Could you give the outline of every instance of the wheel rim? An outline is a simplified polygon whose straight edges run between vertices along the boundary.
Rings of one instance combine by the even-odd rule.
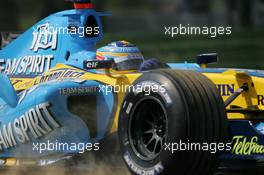
[[[167,138],[168,127],[166,110],[164,108],[160,100],[156,98],[148,96],[150,97],[145,97],[136,104],[130,116],[129,127],[129,139],[132,146],[133,151],[135,152],[137,156],[144,160],[150,161],[156,158],[161,152],[163,148]]]

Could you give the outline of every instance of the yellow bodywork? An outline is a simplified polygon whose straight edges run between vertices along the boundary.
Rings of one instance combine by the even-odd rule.
[[[29,88],[41,83],[40,81],[43,76],[46,76],[62,69],[70,69],[75,72],[79,72],[84,74],[79,78],[79,79],[95,81],[101,82],[101,83],[113,86],[119,85],[122,86],[127,85],[131,85],[136,79],[142,75],[142,74],[134,72],[116,72],[112,71],[111,73],[96,74],[85,71],[77,68],[62,64],[58,64],[57,66],[44,73],[43,75],[39,76],[36,77],[32,79],[28,78],[11,78],[11,82],[12,82],[16,91],[21,91]],[[116,131],[118,126],[118,119],[120,108],[124,98],[125,94],[125,92],[119,92],[121,93],[117,93],[117,107],[116,112],[113,123],[110,130],[110,134]],[[64,77],[56,79],[57,82],[61,79],[65,79],[65,77]]]
[[[258,95],[264,95],[264,83],[263,78],[253,77],[246,74],[242,72],[238,72],[234,70],[230,70],[223,73],[203,73],[218,86],[220,84],[233,85],[235,90],[242,86],[243,84],[247,83],[249,86],[249,90],[238,97],[231,105],[238,106],[244,108],[251,108],[264,110],[264,106],[259,104],[258,99]],[[105,84],[114,86],[117,85],[131,85],[136,79],[142,75],[142,73],[134,72],[116,72],[112,71],[106,72],[102,74],[96,74],[85,71],[77,68],[62,64],[58,64],[57,66],[44,73],[43,75],[32,78],[10,78],[13,84],[16,91],[21,91],[29,88],[40,83],[41,83],[41,78],[48,75],[60,70],[65,69],[69,69],[78,72],[82,73],[82,76],[78,79],[91,80],[98,81]],[[117,107],[113,125],[111,126],[110,133],[117,131],[119,111],[125,95],[125,92],[121,92],[117,94]],[[245,114],[233,113],[228,113],[228,119],[247,119],[251,117]],[[224,102],[231,94],[227,95],[223,96]],[[56,81],[60,81],[59,77]],[[66,79],[63,76],[62,79]],[[229,107],[226,108],[229,109]]]
[[[259,97],[257,96],[263,96],[264,94],[264,83],[263,78],[251,76],[243,72],[238,72],[234,70],[230,70],[222,73],[205,73],[204,75],[208,77],[210,79],[216,84],[221,84],[234,85],[234,89],[236,90],[245,84],[247,84],[249,88],[249,90],[245,92],[244,92],[233,101],[227,108],[229,110],[231,105],[241,107],[245,109],[253,109],[264,110],[264,104],[263,106],[260,102],[259,104]],[[232,120],[233,119],[253,119],[252,116],[244,114],[235,113],[231,113],[229,114],[228,115],[228,119]],[[222,96],[224,100],[225,101],[231,94],[227,95],[229,96]]]

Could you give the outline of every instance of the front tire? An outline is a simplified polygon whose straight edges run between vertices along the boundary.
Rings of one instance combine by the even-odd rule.
[[[121,147],[122,155],[126,165],[133,174],[156,174],[169,175],[173,174],[186,175],[192,175],[213,174],[218,164],[217,154],[213,154],[209,151],[187,150],[176,150],[172,152],[172,145],[183,143],[205,143],[212,144],[224,143],[227,133],[227,123],[225,109],[223,101],[214,84],[207,78],[201,74],[192,71],[168,70],[156,70],[142,75],[139,79],[134,82],[133,87],[141,87],[141,91],[129,92],[125,97],[119,118],[119,138]]]

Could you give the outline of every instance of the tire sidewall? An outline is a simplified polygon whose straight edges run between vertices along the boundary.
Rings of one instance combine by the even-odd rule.
[[[134,86],[143,85],[141,84],[163,87],[157,91],[151,91],[138,93],[132,92],[128,92],[125,98],[120,112],[119,123],[119,138],[121,146],[122,156],[126,164],[131,171],[136,174],[159,174],[170,169],[172,163],[175,163],[175,167],[178,163],[174,161],[176,156],[179,162],[184,161],[184,155],[180,152],[175,152],[173,156],[170,151],[163,148],[161,152],[155,159],[147,161],[142,159],[138,156],[136,154],[133,149],[132,144],[129,140],[129,126],[131,118],[137,104],[142,98],[149,97],[154,98],[159,101],[162,105],[166,112],[167,118],[167,138],[165,144],[169,145],[180,140],[184,140],[187,136],[187,124],[188,119],[186,111],[187,106],[186,106],[184,98],[180,95],[180,89],[176,87],[172,80],[167,76],[161,74],[155,73],[149,73],[139,78],[134,84]]]

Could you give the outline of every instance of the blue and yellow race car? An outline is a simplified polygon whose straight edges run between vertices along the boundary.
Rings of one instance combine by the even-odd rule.
[[[264,71],[254,70],[211,68],[207,68],[207,64],[217,61],[217,54],[203,54],[197,56],[197,63],[162,63],[154,59],[146,60],[138,48],[129,42],[123,41],[114,42],[102,48],[97,49],[96,45],[103,38],[103,28],[100,18],[109,14],[94,11],[92,3],[88,0],[67,0],[74,3],[74,9],[56,13],[42,20],[20,35],[13,35],[1,34],[0,67],[0,166],[5,167],[15,167],[30,162],[37,166],[46,166],[58,161],[91,151],[96,152],[103,146],[99,142],[113,134],[118,134],[121,155],[130,172],[138,175],[177,174],[190,175],[213,174],[217,168],[224,168],[228,166],[219,164],[225,161],[230,161],[231,167],[236,167],[233,162],[246,160],[255,166],[264,160]]]

